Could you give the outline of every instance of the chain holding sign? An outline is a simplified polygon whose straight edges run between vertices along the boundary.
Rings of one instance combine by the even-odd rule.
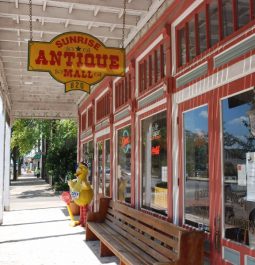
[[[64,84],[66,92],[73,90],[81,90],[90,93],[90,86],[99,82],[106,76],[125,76],[125,53],[123,48],[108,48],[96,38],[88,34],[77,32],[68,32],[58,35],[49,42],[29,41],[28,48],[28,71],[38,71],[49,72],[55,80]]]

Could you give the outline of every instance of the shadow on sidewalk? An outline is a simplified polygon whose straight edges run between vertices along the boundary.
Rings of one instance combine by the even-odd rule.
[[[85,245],[90,249],[100,262],[102,264],[106,264],[111,263],[112,265],[114,261],[116,264],[120,264],[120,263],[119,259],[116,256],[112,255],[114,256],[105,257],[101,257],[99,252],[100,246],[100,242],[99,240],[93,241],[88,241],[84,240]]]

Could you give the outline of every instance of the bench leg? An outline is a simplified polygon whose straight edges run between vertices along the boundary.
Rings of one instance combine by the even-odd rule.
[[[110,256],[114,256],[113,252],[101,241],[100,242],[100,256],[103,257]]]
[[[94,235],[94,234],[88,227],[87,225],[86,230],[86,236],[85,240],[88,241],[94,241],[99,239]]]

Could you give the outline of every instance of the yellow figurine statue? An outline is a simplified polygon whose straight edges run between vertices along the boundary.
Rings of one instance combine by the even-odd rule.
[[[86,214],[88,209],[88,205],[89,205],[93,198],[93,190],[90,184],[87,179],[88,173],[88,168],[86,164],[82,162],[80,162],[76,171],[76,178],[77,179],[68,181],[68,185],[69,185],[72,198],[76,204],[80,206],[80,218],[79,222],[75,221],[74,220],[73,226],[79,224],[83,226],[85,225],[86,221]]]

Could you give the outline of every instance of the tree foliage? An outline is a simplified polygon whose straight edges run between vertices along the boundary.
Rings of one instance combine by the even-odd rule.
[[[12,151],[16,146],[19,150],[19,152],[20,156],[23,156],[30,152],[36,145],[40,136],[40,128],[38,123],[36,120],[16,119],[14,123],[12,129],[11,147]]]
[[[14,123],[12,129],[11,149],[12,153],[13,163],[15,166],[17,161],[21,161],[22,157],[28,154],[31,150],[35,148],[42,139],[45,139],[47,144],[45,161],[46,163],[46,168],[56,182],[64,180],[65,175],[73,171],[74,173],[77,156],[77,125],[75,121],[71,120],[43,120],[21,119],[17,119]]]

